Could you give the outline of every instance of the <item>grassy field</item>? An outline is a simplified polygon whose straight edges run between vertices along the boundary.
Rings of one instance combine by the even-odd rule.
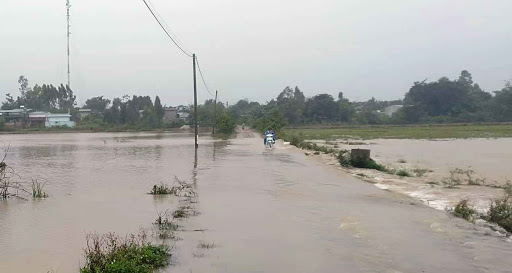
[[[282,130],[281,135],[288,136],[301,133],[303,139],[322,139],[326,140],[335,139],[376,139],[380,138],[389,139],[433,139],[456,138],[493,138],[512,137],[512,124],[463,124],[459,125],[428,125],[406,126],[345,126],[321,128],[306,127],[296,128],[286,128]]]

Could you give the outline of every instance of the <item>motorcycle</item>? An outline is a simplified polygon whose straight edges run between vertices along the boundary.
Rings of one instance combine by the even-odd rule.
[[[272,134],[268,134],[267,133],[266,138],[265,144],[266,148],[272,148],[275,144],[274,136]]]

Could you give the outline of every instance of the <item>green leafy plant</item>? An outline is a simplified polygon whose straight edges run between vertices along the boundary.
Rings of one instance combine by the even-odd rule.
[[[509,232],[512,232],[512,201],[510,195],[500,199],[496,199],[492,202],[489,210],[485,218],[485,219],[489,221],[497,224],[502,227]]]
[[[458,217],[462,218],[468,221],[473,221],[475,217],[476,213],[476,212],[469,204],[468,200],[464,199],[459,202],[454,209],[453,213]]]
[[[86,243],[85,254],[86,262],[84,267],[80,268],[80,273],[118,273],[122,272],[149,273],[158,268],[164,267],[169,263],[169,259],[171,255],[170,250],[166,245],[156,245],[146,242],[146,234],[142,232],[137,235],[130,235],[123,238],[111,233],[103,235],[93,234],[89,234],[86,239]]]

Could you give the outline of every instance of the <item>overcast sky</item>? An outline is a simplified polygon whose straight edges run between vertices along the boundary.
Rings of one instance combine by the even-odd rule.
[[[262,102],[275,98],[284,87],[298,85],[309,97],[321,92],[335,95],[341,90],[351,100],[402,98],[414,81],[436,80],[442,76],[456,78],[462,69],[467,69],[472,73],[474,81],[487,91],[502,89],[505,80],[512,78],[512,1],[508,0],[300,0],[150,0],[188,51],[196,52],[210,90],[219,89],[220,100],[233,102],[245,98]],[[163,103],[169,105],[193,103],[192,60],[184,55],[164,34],[141,0],[71,0],[71,85],[77,95],[80,106],[88,97],[104,95],[110,98],[127,94],[160,96]],[[55,85],[66,82],[66,13],[65,0],[0,0],[0,100],[9,92],[18,95],[18,76],[25,75],[32,84],[50,83]],[[198,92],[200,103],[210,97],[198,78]]]

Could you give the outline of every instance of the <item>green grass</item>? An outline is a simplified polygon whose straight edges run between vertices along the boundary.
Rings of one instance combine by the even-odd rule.
[[[489,138],[512,137],[512,124],[473,124],[467,125],[459,124],[455,125],[426,125],[404,126],[366,126],[362,125],[356,126],[342,126],[323,128],[283,128],[281,134],[285,135],[290,134],[299,133],[303,139],[320,139],[324,140],[358,138],[359,139],[376,139],[380,138],[389,139],[432,139],[455,138]]]
[[[80,269],[80,273],[119,273],[124,272],[145,273],[149,273],[168,264],[171,255],[169,247],[165,245],[154,245],[145,241],[145,235],[133,235],[122,238],[112,233],[104,235],[91,235],[87,237],[87,246],[85,250],[86,261],[84,266]]]
[[[33,180],[32,183],[32,194],[33,198],[47,198],[48,196],[48,195],[43,189],[46,183],[42,183],[37,181],[38,180]]]

